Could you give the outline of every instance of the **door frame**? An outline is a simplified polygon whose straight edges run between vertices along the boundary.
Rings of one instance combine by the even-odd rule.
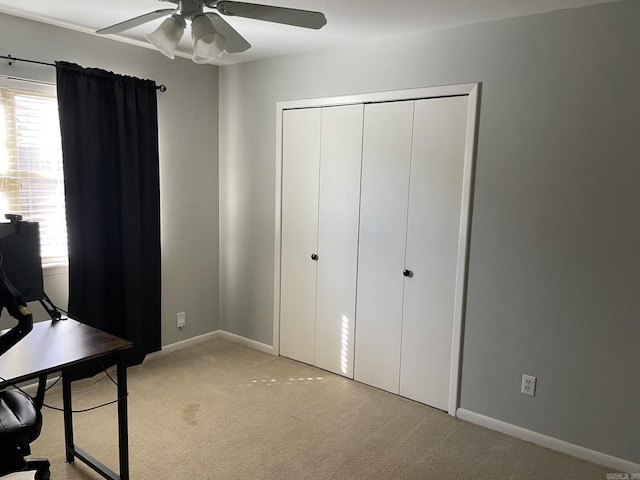
[[[273,340],[273,354],[280,355],[281,237],[282,187],[283,111],[293,109],[329,107],[343,105],[375,103],[454,96],[468,96],[468,108],[463,175],[463,185],[457,259],[456,285],[455,290],[450,384],[448,413],[455,417],[459,402],[463,332],[465,311],[469,246],[476,150],[477,129],[481,83],[459,84],[367,93],[331,97],[278,101],[276,107],[275,214]]]

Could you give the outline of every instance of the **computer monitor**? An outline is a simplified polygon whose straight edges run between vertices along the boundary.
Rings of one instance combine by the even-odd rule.
[[[45,296],[43,281],[43,276],[40,252],[40,246],[39,223],[20,221],[13,224],[4,223],[0,225],[0,232],[13,226],[15,232],[0,240],[0,259],[7,278],[23,298],[27,302],[42,300]]]

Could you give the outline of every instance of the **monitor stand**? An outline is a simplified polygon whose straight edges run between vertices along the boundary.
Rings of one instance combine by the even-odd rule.
[[[44,297],[45,298],[39,299],[40,303],[47,312],[53,321],[65,320],[69,317],[63,315],[57,307],[53,303],[45,292]]]

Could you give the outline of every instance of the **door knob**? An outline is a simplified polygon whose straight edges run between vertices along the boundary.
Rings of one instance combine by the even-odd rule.
[[[406,277],[411,277],[413,276],[413,272],[409,270],[405,269],[403,272],[403,275]]]
[[[314,253],[315,254],[311,254],[311,259],[315,261],[319,260],[318,259],[318,255]]]

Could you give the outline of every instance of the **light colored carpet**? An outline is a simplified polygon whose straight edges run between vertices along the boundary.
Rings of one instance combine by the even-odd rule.
[[[129,369],[129,415],[131,480],[295,479],[604,479],[609,469],[546,449],[454,418],[440,411],[286,358],[272,356],[216,338]],[[116,406],[74,415],[76,444],[118,471]],[[101,479],[79,460],[73,465],[65,465],[62,413],[44,408],[44,431],[32,447],[33,454],[50,458],[53,480]],[[115,386],[102,374],[93,379],[74,383],[74,409],[81,409],[115,399]],[[46,404],[61,406],[61,388],[56,386],[47,393]]]

